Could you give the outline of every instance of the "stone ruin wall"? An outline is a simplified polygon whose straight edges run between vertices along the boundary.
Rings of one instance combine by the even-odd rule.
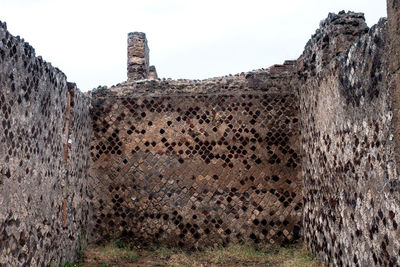
[[[399,181],[394,158],[392,95],[389,85],[388,65],[389,66],[387,23],[384,19],[363,34],[361,14],[353,14],[338,16],[332,14],[321,24],[321,28],[308,44],[303,55],[302,69],[300,75],[304,82],[300,90],[302,162],[304,185],[304,239],[314,254],[331,266],[398,266],[400,253],[399,231],[398,227],[400,210],[399,197]],[[329,30],[338,27],[343,30],[345,38],[339,37],[339,42],[333,40]],[[340,54],[332,53],[331,47],[340,42]]]
[[[91,99],[79,92],[59,70],[35,56],[31,46],[7,33],[5,24],[0,24],[0,89],[0,109],[2,113],[0,128],[0,265],[46,265],[53,261],[57,264],[74,259],[87,238],[92,242],[119,237],[140,243],[164,243],[188,248],[243,241],[255,244],[291,242],[302,236],[314,254],[331,266],[395,266],[400,264],[399,223],[399,183],[396,162],[399,157],[399,42],[399,2],[388,0],[388,22],[383,20],[368,30],[362,14],[349,12],[329,15],[311,39],[295,65],[291,62],[268,69],[237,75],[200,81],[156,79],[156,70],[149,65],[145,52],[140,62],[145,62],[145,75],[133,78],[106,91],[95,91]]]
[[[76,259],[80,250],[86,243],[86,235],[85,231],[88,218],[87,194],[87,170],[89,165],[90,121],[89,110],[90,100],[79,91],[74,84],[68,83],[64,74],[35,55],[34,49],[18,37],[13,36],[6,30],[6,24],[0,22],[0,159],[0,266],[39,266],[58,265]],[[68,144],[68,138],[72,141]]]
[[[92,99],[92,112],[93,132],[91,148],[92,163],[90,174],[93,196],[92,238],[97,241],[122,237],[140,244],[160,243],[188,248],[226,244],[231,242],[266,243],[292,242],[300,238],[302,215],[302,183],[300,175],[298,109],[295,80],[291,78],[294,68],[293,61],[270,70],[202,81],[169,81],[157,80],[122,84],[109,90],[95,92]]]

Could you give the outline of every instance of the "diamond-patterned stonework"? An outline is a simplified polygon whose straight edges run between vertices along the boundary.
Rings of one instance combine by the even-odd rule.
[[[298,126],[297,97],[292,93],[272,93],[255,92],[243,94],[190,94],[174,96],[120,96],[113,94],[94,95],[92,112],[93,124],[91,180],[93,187],[93,226],[97,235],[92,237],[96,240],[123,237],[142,243],[166,243],[170,245],[185,247],[196,247],[244,241],[269,243],[291,241],[298,239],[300,235],[302,204],[302,187],[299,175]]]

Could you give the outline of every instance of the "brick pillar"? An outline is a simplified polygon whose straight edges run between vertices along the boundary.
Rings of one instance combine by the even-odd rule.
[[[137,32],[133,32],[128,34],[128,58],[127,71],[128,81],[131,81],[144,79],[148,79],[149,73],[149,50],[145,33]]]

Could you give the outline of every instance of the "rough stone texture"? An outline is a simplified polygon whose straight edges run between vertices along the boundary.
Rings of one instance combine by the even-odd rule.
[[[297,85],[297,77],[292,73],[295,69],[295,61],[285,61],[283,65],[277,64],[267,69],[255,70],[250,72],[220,77],[216,77],[203,80],[180,79],[176,80],[168,79],[144,80],[138,81],[124,82],[110,88],[114,95],[119,97],[128,96],[132,96],[136,97],[143,96],[163,95],[202,94],[234,93],[253,92],[255,91],[277,93],[288,90],[288,88],[293,88],[294,93]],[[109,91],[104,91],[98,90],[96,94],[105,94]]]
[[[145,33],[139,32],[128,33],[128,60],[127,69],[128,81],[147,79],[149,76],[149,48],[147,44],[147,41]]]
[[[398,265],[400,244],[398,224],[400,211],[398,180],[394,158],[394,148],[392,136],[391,92],[388,87],[387,74],[388,65],[385,46],[387,38],[386,21],[382,20],[348,49],[344,47],[340,51],[346,51],[337,57],[328,58],[326,67],[316,72],[316,77],[304,76],[306,80],[300,91],[302,162],[304,182],[304,224],[305,240],[314,253],[330,265],[337,266],[367,266],[371,264],[382,266],[391,266]],[[316,53],[313,47],[307,47],[309,54]],[[357,36],[359,30],[355,28]]]
[[[283,66],[274,66],[274,79],[269,70],[199,81],[163,81],[159,80],[124,84],[106,91],[99,91],[94,94],[92,115],[93,123],[91,178],[93,206],[94,240],[100,240],[121,237],[143,244],[156,242],[189,248],[244,241],[254,243],[293,242],[301,237],[302,204],[298,137],[298,101],[288,73],[294,70],[292,61]],[[278,83],[285,88],[277,89]]]
[[[152,65],[152,66],[149,67],[149,74],[148,78],[151,79],[157,79],[158,77],[156,69],[156,67]]]
[[[76,259],[78,253],[87,240],[85,230],[88,217],[88,209],[86,193],[87,187],[86,175],[89,162],[90,119],[89,112],[90,100],[76,89],[75,85],[67,82],[64,74],[35,55],[34,49],[18,37],[12,36],[7,30],[5,24],[0,22],[0,111],[1,115],[0,132],[0,266],[45,266],[51,264],[57,265]]]
[[[368,30],[363,13],[345,12],[342,11],[338,14],[330,13],[327,18],[320,23],[320,27],[308,42],[302,55],[299,59],[298,67],[301,69],[301,76],[314,76],[324,70],[331,60],[344,51],[353,43],[359,39],[361,35],[365,34]]]
[[[34,55],[31,46],[7,33],[5,23],[0,23],[0,121],[0,265],[44,265],[72,261],[88,237],[92,242],[121,237],[143,244],[157,242],[190,248],[231,242],[272,243],[292,242],[303,236],[314,254],[332,266],[400,266],[400,232],[398,228],[400,207],[399,183],[396,158],[399,154],[400,44],[400,3],[396,0],[388,0],[388,24],[384,19],[368,30],[362,13],[344,12],[330,14],[310,40],[299,59],[261,70],[204,80],[185,80],[157,79],[155,68],[149,68],[147,42],[143,33],[130,33],[128,43],[128,80],[109,89],[93,91],[92,108],[89,115],[90,100],[77,90],[75,85],[67,82],[64,74]]]
[[[388,22],[388,42],[387,51],[390,56],[389,67],[390,83],[389,85],[391,89],[392,97],[392,106],[394,129],[394,136],[397,166],[400,166],[400,5],[399,1],[393,0],[387,0]]]

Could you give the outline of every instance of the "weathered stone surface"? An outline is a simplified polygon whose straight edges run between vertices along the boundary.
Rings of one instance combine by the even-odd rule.
[[[89,98],[85,96],[72,84],[68,84],[64,74],[40,58],[35,57],[34,49],[18,37],[14,37],[6,30],[5,23],[0,23],[0,165],[0,266],[37,266],[58,265],[76,259],[78,251],[85,245],[87,239],[85,231],[88,218],[88,208],[86,195],[87,187],[86,175],[89,162],[89,141],[90,135]],[[67,158],[63,158],[65,150]],[[65,122],[69,116],[69,123]],[[67,144],[66,151],[63,144]]]
[[[156,69],[156,67],[152,65],[152,66],[149,67],[149,74],[148,78],[151,79],[157,79],[158,77]]]
[[[145,33],[138,32],[128,33],[128,64],[127,69],[128,77],[128,81],[147,79],[149,76],[149,50]]]
[[[335,58],[342,52],[346,50],[350,45],[359,39],[361,35],[365,34],[368,30],[363,13],[358,13],[350,12],[346,13],[342,11],[338,14],[330,13],[327,18],[320,23],[320,27],[311,38],[307,44],[301,58],[301,75],[312,76],[318,74]]]
[[[159,243],[190,248],[225,244],[230,242],[269,243],[292,242],[301,238],[302,186],[299,174],[298,111],[296,89],[288,86],[292,83],[289,72],[294,70],[293,62],[273,67],[273,76],[270,70],[258,71],[246,74],[196,81],[187,80],[171,81],[158,80],[127,83],[93,95],[92,110],[93,127],[91,176],[93,188],[93,240],[125,238],[140,244]]]
[[[318,71],[316,77],[308,76],[306,82],[301,86],[300,93],[302,160],[304,183],[304,226],[305,240],[314,253],[330,265],[337,266],[365,266],[373,264],[379,266],[393,266],[399,264],[398,258],[399,244],[398,215],[400,211],[398,184],[398,176],[394,159],[394,144],[392,138],[391,92],[388,86],[388,59],[385,48],[387,40],[387,28],[385,19],[381,21],[341,54],[333,59],[322,69]],[[312,50],[304,53],[313,54],[318,52]]]
[[[400,5],[399,1],[391,0],[387,0],[388,22],[388,40],[387,49],[389,53],[390,57],[389,64],[390,85],[392,96],[392,106],[394,129],[394,136],[397,166],[400,167]]]
[[[64,74],[34,55],[34,50],[26,43],[7,32],[5,23],[0,22],[0,209],[0,265],[47,265],[72,261],[88,238],[93,241],[122,237],[143,244],[159,242],[186,247],[199,247],[231,242],[274,243],[292,242],[303,236],[313,253],[332,266],[399,266],[400,234],[398,227],[400,207],[399,182],[396,158],[399,154],[400,44],[399,1],[388,0],[388,22],[384,19],[369,30],[365,24],[363,14],[354,12],[330,14],[307,44],[303,53],[297,60],[255,71],[203,80],[185,80],[157,79],[155,68],[149,67],[147,42],[143,33],[131,33],[128,40],[128,80],[109,89],[95,91],[91,100],[77,90],[75,85],[67,82]],[[93,107],[89,113],[90,101]]]

